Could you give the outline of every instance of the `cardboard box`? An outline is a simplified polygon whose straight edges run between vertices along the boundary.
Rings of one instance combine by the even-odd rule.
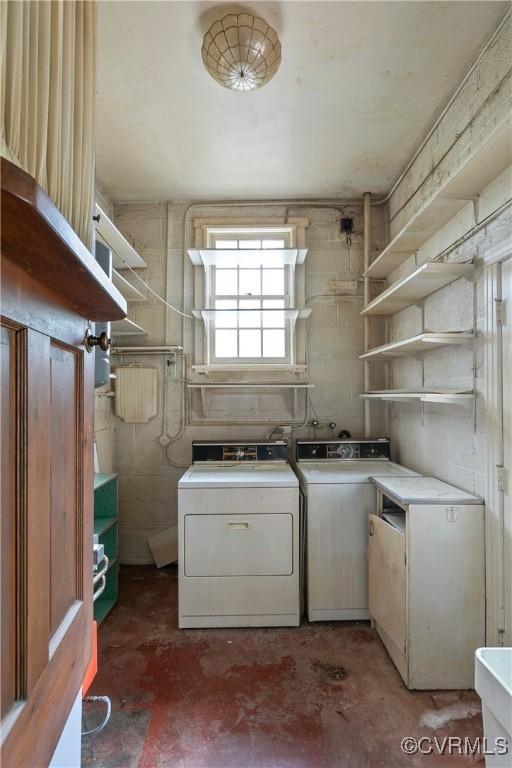
[[[178,526],[176,524],[152,536],[148,537],[147,541],[153,556],[156,566],[159,568],[174,562],[178,561]]]

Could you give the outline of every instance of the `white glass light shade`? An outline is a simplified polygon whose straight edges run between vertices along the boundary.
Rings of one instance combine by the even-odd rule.
[[[275,74],[281,62],[281,45],[276,32],[263,19],[247,13],[229,14],[219,20],[214,22],[203,38],[202,56],[205,67],[213,78],[224,87],[234,90],[246,91],[260,87],[268,82]]]

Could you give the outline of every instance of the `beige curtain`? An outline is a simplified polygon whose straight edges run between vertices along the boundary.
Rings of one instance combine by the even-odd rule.
[[[95,3],[87,0],[0,0],[1,58],[1,140],[0,153],[32,175],[45,189],[82,240],[89,248],[92,244],[92,214],[94,187],[95,65]]]

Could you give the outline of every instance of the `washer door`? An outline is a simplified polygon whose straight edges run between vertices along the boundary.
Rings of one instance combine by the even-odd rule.
[[[235,514],[185,515],[185,557],[184,569],[186,577],[251,576],[272,576],[291,575],[293,571],[293,516],[289,514],[264,514]]]

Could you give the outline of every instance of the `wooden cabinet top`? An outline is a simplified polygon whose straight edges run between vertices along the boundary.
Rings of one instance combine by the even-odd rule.
[[[5,158],[1,158],[1,244],[2,258],[10,259],[34,278],[65,300],[78,314],[92,321],[104,321],[120,319],[126,317],[126,301],[104,272],[50,198],[31,176]]]

